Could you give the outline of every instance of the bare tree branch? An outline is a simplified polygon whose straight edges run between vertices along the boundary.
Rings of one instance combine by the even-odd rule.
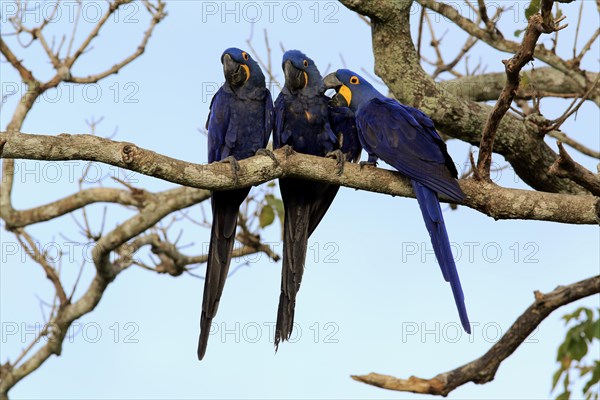
[[[600,292],[600,275],[566,286],[559,286],[553,291],[545,294],[535,291],[535,302],[522,314],[502,337],[490,350],[481,357],[469,363],[448,372],[442,373],[430,379],[425,379],[412,376],[407,379],[401,379],[390,376],[373,373],[366,375],[352,376],[353,379],[367,384],[391,390],[445,396],[457,388],[469,382],[484,384],[492,380],[502,362],[512,354],[546,317],[558,308],[583,298]]]
[[[440,1],[432,0],[415,0],[422,6],[441,14],[453,22],[464,31],[486,43],[498,50],[511,53],[516,53],[519,49],[519,44],[515,42],[505,39],[501,34],[490,32],[480,28],[468,18],[464,17],[451,5]],[[587,88],[588,84],[582,72],[574,68],[573,65],[565,61],[549,50],[542,45],[537,45],[535,51],[535,57],[572,78],[583,88]],[[600,103],[600,90],[596,89],[591,97],[597,104]]]
[[[36,262],[41,265],[45,272],[47,278],[51,281],[55,288],[58,299],[59,297],[61,307],[67,306],[68,302],[67,297],[56,270],[48,261],[44,254],[41,253],[30,235],[26,233],[23,229],[19,229],[16,233],[17,238],[19,242],[28,255]]]
[[[560,26],[556,25],[567,16],[564,16],[555,22],[552,18],[551,11],[553,0],[542,0],[541,5],[541,14],[535,14],[530,17],[522,43],[517,52],[511,59],[503,61],[506,70],[507,80],[504,88],[492,111],[488,117],[483,130],[478,157],[477,167],[479,171],[479,176],[485,179],[489,179],[493,147],[493,145],[500,122],[508,110],[513,100],[520,81],[520,71],[529,61],[533,60],[533,56],[537,41],[542,33],[547,33],[556,32],[566,27],[567,25]]]
[[[547,135],[557,139],[562,142],[570,146],[585,155],[598,159],[600,159],[600,151],[592,150],[578,142],[573,139],[565,134],[564,132],[552,130],[552,131],[548,132]]]
[[[142,55],[153,32],[158,23],[166,16],[164,9],[166,4],[159,1],[156,11],[152,12],[152,18],[150,24],[143,37],[141,42],[133,53],[118,63],[103,72],[85,77],[80,77],[70,76],[64,81],[82,84],[95,83],[110,75],[118,73],[121,69]],[[70,68],[81,53],[80,50],[86,48],[89,43],[98,32],[95,30],[82,45],[80,49],[72,57],[67,60],[67,66]],[[107,19],[121,4],[126,4],[132,0],[119,0],[112,4],[109,10],[105,15]],[[98,21],[97,29],[99,29],[105,20]]]
[[[2,37],[0,37],[0,52],[15,69],[17,70],[23,81],[36,81],[31,71],[24,67],[21,61],[16,57],[12,51],[7,45]]]
[[[558,176],[571,179],[587,189],[593,194],[600,197],[600,177],[589,171],[573,160],[563,147],[560,141],[557,144],[559,148],[559,152],[560,156],[550,168],[549,172]]]

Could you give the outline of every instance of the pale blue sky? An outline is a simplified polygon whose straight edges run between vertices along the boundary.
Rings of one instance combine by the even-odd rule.
[[[258,256],[228,280],[215,322],[221,331],[211,337],[204,362],[196,361],[196,347],[203,282],[189,276],[174,278],[131,267],[114,282],[95,311],[78,321],[74,336],[64,344],[62,357],[54,357],[10,391],[13,399],[189,398],[422,398],[418,395],[389,392],[352,381],[349,376],[373,371],[403,377],[431,377],[481,356],[533,300],[533,290],[546,291],[599,273],[599,227],[565,225],[546,222],[496,221],[471,209],[447,210],[445,216],[474,329],[470,337],[461,331],[450,289],[442,278],[415,200],[342,189],[328,214],[311,239],[306,271],[297,304],[298,342],[283,343],[275,356],[270,332],[276,315],[281,265]],[[116,140],[129,141],[169,156],[194,162],[206,162],[206,137],[196,129],[204,125],[212,92],[223,80],[219,58],[224,48],[234,46],[244,48],[254,19],[254,48],[264,57],[263,29],[268,29],[276,75],[280,79],[281,42],[286,49],[298,48],[310,55],[321,69],[342,67],[341,53],[348,68],[373,72],[370,28],[354,14],[335,2],[226,2],[172,1],[167,4],[168,16],[157,28],[143,56],[131,65],[91,89],[67,84],[38,101],[24,125],[24,132],[49,134],[89,132],[84,119],[105,117],[97,133],[110,136],[118,125]],[[449,398],[548,398],[556,351],[565,333],[559,316],[581,305],[598,306],[598,296],[574,304],[554,314],[500,368],[494,381],[481,387],[470,383],[453,392]],[[20,253],[10,255],[15,237],[1,230],[2,262],[0,273],[2,335],[0,361],[13,360],[32,335],[23,329],[43,320],[37,298],[49,299],[53,292],[41,269]],[[78,177],[85,164],[19,162],[13,198],[18,209],[39,205],[77,190],[69,171]],[[94,40],[94,50],[80,59],[73,72],[84,76],[104,69],[134,50],[146,26],[146,11],[136,2]],[[68,251],[62,266],[66,282],[74,281],[84,245],[70,245],[58,233],[80,242],[77,227],[68,215],[56,221],[33,226],[28,230],[44,245]],[[592,148],[600,148],[598,107],[590,103],[564,125],[564,130]],[[8,38],[20,58],[44,80],[53,72],[37,42],[24,51]],[[450,61],[467,36],[431,12],[438,37],[448,29],[442,48]],[[208,230],[183,220],[176,227],[183,230],[182,243],[194,243],[183,251],[198,255],[208,240]],[[98,164],[95,175],[113,174],[151,190],[161,190],[174,185]],[[509,56],[477,43],[469,61],[472,67],[482,60],[488,71],[502,71],[501,60]],[[499,24],[508,38],[525,26],[523,11],[528,2],[516,2]],[[570,26],[560,34],[559,54],[570,55],[579,5],[562,5]],[[593,1],[586,1],[579,47],[598,26]],[[2,94],[19,85],[16,73],[1,63]],[[447,146],[456,163],[464,163],[469,146],[453,139]],[[543,100],[542,107],[549,117],[558,117],[565,101]],[[128,210],[110,208],[108,229],[133,214]],[[0,127],[4,130],[17,100],[14,95],[3,105]],[[508,168],[497,181],[504,186],[525,187]],[[68,7],[49,32],[70,32]],[[582,64],[585,69],[598,71],[598,42]],[[95,227],[99,227],[103,206],[87,207]],[[277,223],[262,234],[266,241],[279,242]],[[582,163],[594,171],[597,161],[570,151]],[[1,1],[2,29],[7,27],[8,2]],[[86,1],[87,20],[94,22],[97,7]],[[81,282],[88,283],[94,268],[88,263]],[[427,34],[423,42],[426,54],[433,58]],[[200,218],[200,206],[190,208],[190,215]],[[79,33],[87,32],[89,24],[81,24]],[[421,10],[414,6],[413,22]],[[33,10],[28,21],[39,16]],[[493,159],[502,166],[502,156]]]

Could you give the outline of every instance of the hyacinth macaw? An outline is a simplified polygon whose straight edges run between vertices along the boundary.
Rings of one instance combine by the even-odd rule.
[[[462,290],[449,242],[438,197],[439,192],[453,201],[460,202],[465,196],[457,182],[457,171],[444,142],[435,130],[433,122],[427,115],[415,108],[404,105],[393,99],[385,97],[361,76],[347,69],[341,69],[325,77],[324,83],[327,88],[333,88],[337,91],[336,102],[347,104],[355,112],[359,141],[368,154],[367,164],[375,164],[377,159],[381,159],[409,178],[414,190],[428,231],[430,235],[435,254],[445,279],[450,283],[462,325],[467,333],[471,332]]]
[[[237,161],[265,151],[272,129],[274,118],[273,104],[271,95],[265,84],[265,78],[257,62],[246,52],[236,48],[228,48],[222,55],[221,59],[225,78],[225,82],[212,99],[206,127],[208,132],[208,162],[225,162],[230,164],[235,178],[238,168]],[[198,348],[198,359],[202,359],[206,351],[211,322],[216,314],[221,296],[228,273],[235,238],[239,208],[250,191],[250,187],[239,189],[213,192],[211,200],[213,219],[204,289]]]
[[[325,95],[322,78],[313,60],[298,50],[290,50],[283,55],[282,66],[285,77],[285,84],[275,103],[275,122],[273,134],[274,149],[288,146],[297,152],[318,156],[332,156],[338,160],[338,165],[343,167],[343,161],[352,161],[356,159],[356,150],[352,148],[352,137],[357,137],[353,119],[342,108],[329,106],[330,99]],[[339,190],[339,186],[292,178],[283,178],[279,180],[281,194],[285,210],[282,279],[275,334],[275,345],[277,349],[279,342],[289,339],[293,328],[295,304],[304,269],[308,239],[324,216]],[[338,135],[349,137],[346,141],[349,145],[344,154],[340,150]]]

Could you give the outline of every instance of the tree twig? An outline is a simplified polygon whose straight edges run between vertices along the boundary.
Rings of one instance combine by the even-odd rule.
[[[600,197],[600,177],[591,172],[573,160],[563,147],[561,142],[559,140],[557,143],[559,150],[559,157],[549,169],[549,173],[565,178],[570,179],[589,190],[593,194]]]
[[[517,53],[510,59],[504,61],[507,78],[505,86],[498,100],[488,118],[484,127],[479,150],[477,165],[480,177],[484,179],[489,179],[493,145],[500,122],[511,105],[520,81],[520,71],[529,61],[533,60],[533,56],[536,46],[537,41],[542,33],[549,33],[558,31],[565,28],[567,25],[560,26],[556,25],[564,18],[554,21],[552,18],[551,9],[553,4],[553,0],[542,0],[541,7],[541,14],[535,14],[531,16],[521,45]]]

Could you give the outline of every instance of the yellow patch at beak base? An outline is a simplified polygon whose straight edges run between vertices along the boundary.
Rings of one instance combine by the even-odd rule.
[[[248,66],[244,64],[240,64],[243,69],[244,67],[244,69],[246,73],[246,78],[245,82],[246,81],[250,78],[250,70]]]
[[[340,94],[344,97],[349,107],[351,103],[352,94],[351,91],[346,85],[342,85],[339,90],[339,94]]]
[[[307,88],[306,87],[308,83],[308,73],[307,75],[306,71],[303,71],[304,76],[305,80],[305,83],[303,88]]]

